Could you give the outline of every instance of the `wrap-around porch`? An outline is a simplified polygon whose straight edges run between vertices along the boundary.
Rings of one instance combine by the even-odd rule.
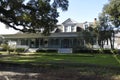
[[[84,46],[84,41],[79,39],[80,38],[70,38],[72,37],[68,38],[52,38],[48,37],[50,38],[46,37],[48,38],[26,38],[22,39],[24,38],[20,39],[15,39],[11,41],[16,41],[17,43],[17,45],[26,46],[28,46],[30,48],[35,48],[44,49],[47,48],[45,49],[57,50],[59,48],[79,48],[83,46]]]

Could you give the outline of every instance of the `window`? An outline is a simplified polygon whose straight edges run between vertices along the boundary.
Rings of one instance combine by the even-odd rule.
[[[65,32],[71,32],[71,26],[65,26]]]
[[[40,41],[40,45],[44,45],[44,40],[42,38]]]
[[[67,32],[67,30],[68,26],[65,26],[65,32]]]
[[[71,26],[68,26],[67,32],[71,32]]]
[[[74,32],[74,26],[71,26],[71,32]]]

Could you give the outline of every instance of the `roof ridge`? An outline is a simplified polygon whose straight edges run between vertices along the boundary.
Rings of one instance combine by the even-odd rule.
[[[78,23],[78,22],[70,18],[69,18],[62,23],[62,24],[66,24],[67,22],[67,24],[70,23],[68,24],[73,23]]]

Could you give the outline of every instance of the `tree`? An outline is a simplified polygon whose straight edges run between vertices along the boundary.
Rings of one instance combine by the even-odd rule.
[[[28,2],[24,2],[27,0],[1,0],[0,3],[0,21],[5,24],[9,27],[14,28],[12,29],[18,30],[24,32],[33,32],[31,33],[41,32],[46,35],[48,35],[56,26],[57,28],[56,23],[58,22],[57,18],[59,17],[59,13],[58,13],[57,9],[60,8],[64,11],[66,11],[68,8],[68,0],[28,0]]]
[[[99,22],[100,26],[98,30],[99,30],[98,42],[101,48],[105,48],[104,47],[106,41],[108,45],[108,41],[110,41],[111,47],[113,49],[114,49],[114,45],[113,34],[114,32],[112,27],[109,22],[109,16],[107,16],[107,15],[103,13],[99,15]]]
[[[112,22],[115,26],[115,27],[119,27],[120,25],[120,0],[109,0],[109,3],[105,5],[104,5],[103,9],[103,13],[104,13],[110,16],[110,18]]]
[[[120,0],[109,0],[109,3],[105,5],[104,5],[103,9],[103,13],[109,16],[109,20],[117,29],[120,25]],[[113,50],[114,48],[114,41],[115,35],[115,31],[113,31],[113,36],[112,34],[113,38]]]
[[[95,30],[94,25],[90,24],[90,25],[85,24],[85,28],[86,27],[84,31],[83,32],[83,38],[85,42],[87,48],[93,48],[93,46],[96,42],[96,38],[97,36]]]

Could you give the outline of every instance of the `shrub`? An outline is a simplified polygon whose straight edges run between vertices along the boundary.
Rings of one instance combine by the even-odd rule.
[[[6,51],[10,49],[11,48],[7,45],[9,44],[1,44],[2,51]]]
[[[16,52],[21,53],[19,52],[24,52],[25,50],[25,48],[16,48]]]
[[[110,51],[112,52],[110,53],[118,54],[119,52],[119,50],[115,49]]]
[[[35,51],[38,52],[45,52],[50,53],[57,52],[57,50],[42,50],[39,49]]]
[[[16,50],[12,48],[9,49],[10,52],[14,52]]]

